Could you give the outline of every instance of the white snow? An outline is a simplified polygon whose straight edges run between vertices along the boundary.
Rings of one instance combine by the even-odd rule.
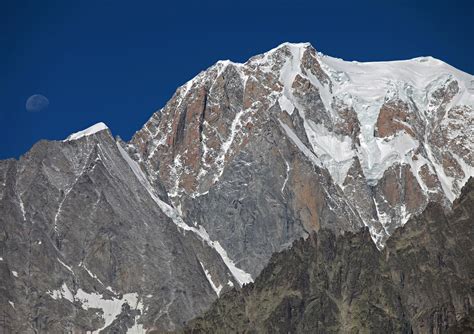
[[[280,153],[284,161],[285,161],[286,167],[286,172],[285,179],[281,188],[281,192],[283,193],[289,178],[291,168],[289,163],[288,162],[283,156],[280,151]]]
[[[428,85],[440,78],[446,78],[447,75],[458,78],[462,85],[466,84],[472,79],[472,75],[463,72],[439,60],[430,57],[421,62],[419,58],[409,60],[377,62],[350,62],[328,56],[323,56],[318,59],[324,68],[330,75],[332,79],[335,73],[344,73],[347,79],[340,85],[338,85],[338,92],[344,91],[349,93],[353,96],[357,96],[367,101],[371,100],[374,101],[385,96],[387,89],[397,84],[407,84],[415,90],[421,91],[425,90]],[[466,93],[464,104],[472,104],[472,96],[466,89]],[[408,91],[407,93],[415,94],[415,92]],[[331,71],[327,71],[329,67]]]
[[[212,241],[203,226],[199,226],[198,230],[192,227],[190,229],[200,236],[202,240],[206,241],[206,243],[217,251],[228,268],[234,277],[241,286],[248,283],[253,282],[251,275],[243,270],[237,267],[234,262],[230,259],[225,250],[218,241]]]
[[[95,124],[88,128],[84,130],[74,133],[67,137],[64,141],[70,141],[79,139],[83,137],[92,135],[100,131],[108,129],[107,125],[102,122],[98,122],[100,123]]]
[[[474,105],[474,92],[472,88],[473,76],[458,70],[439,60],[429,57],[423,57],[402,61],[378,62],[351,62],[319,54],[317,59],[325,73],[330,77],[333,84],[332,91],[310,72],[303,74],[301,70],[301,58],[305,48],[310,47],[309,43],[285,43],[250,61],[251,65],[271,67],[271,54],[282,47],[288,47],[290,53],[280,71],[278,80],[283,84],[283,89],[278,99],[281,109],[290,113],[297,107],[316,160],[289,127],[284,128],[287,134],[303,153],[316,163],[319,159],[327,169],[336,183],[341,186],[352,163],[352,158],[357,155],[369,184],[376,184],[387,168],[398,162],[410,164],[416,178],[420,181],[417,171],[421,166],[411,160],[413,151],[419,146],[419,142],[406,133],[400,132],[389,138],[378,138],[374,136],[375,126],[381,106],[390,99],[400,99],[408,103],[414,102],[425,118],[429,116],[437,106],[430,106],[429,94],[453,80],[458,82],[461,90],[450,104],[458,104]],[[325,108],[332,118],[336,117],[332,107],[332,102],[337,100],[354,109],[361,125],[360,146],[352,148],[352,140],[348,137],[338,136],[330,132],[321,124],[316,124],[307,118],[292,93],[292,84],[296,75],[307,78],[318,90]],[[452,200],[455,196],[453,189],[454,180],[446,176],[443,169],[432,156],[428,156],[428,166],[433,165],[448,199]],[[465,163],[463,169],[469,170]]]
[[[73,274],[74,274],[74,273],[71,267],[67,265],[62,261],[58,258],[57,257],[57,261],[69,271]]]
[[[15,305],[14,302],[13,302],[9,300],[8,303],[13,307],[11,308],[15,309]]]
[[[173,164],[171,167],[170,173],[170,177],[173,178],[173,182],[174,184],[172,188],[170,189],[169,196],[172,197],[177,197],[180,191],[179,187],[180,179],[180,178],[183,172],[183,165],[181,161],[181,156],[182,155],[178,154],[174,157]]]
[[[436,173],[437,177],[446,196],[450,202],[453,202],[456,197],[453,190],[453,184],[454,178],[447,176],[441,164],[437,160],[435,156],[433,155],[431,147],[427,143],[424,147],[428,156],[428,158],[433,166]]]
[[[11,271],[14,277],[18,277],[18,273],[15,271]]]
[[[76,177],[72,183],[68,185],[65,189],[61,189],[64,191],[64,195],[59,204],[58,207],[57,211],[54,218],[53,228],[56,233],[58,232],[58,219],[59,219],[62,212],[62,207],[64,204],[69,194],[77,183],[80,178],[84,173],[86,170],[88,165],[87,163],[87,159],[84,159],[83,164],[82,162],[82,167],[78,169],[80,172],[76,174]],[[105,156],[107,156],[106,155],[100,144],[96,144],[98,145],[96,146],[99,150],[99,159],[101,154]]]
[[[407,133],[403,131],[389,138],[374,138],[369,142],[361,141],[361,150],[358,152],[359,156],[365,176],[369,184],[374,185],[383,177],[384,173],[388,168],[396,163],[408,163],[411,158],[411,155],[418,147],[420,143]]]
[[[247,114],[249,110],[240,110],[235,116],[231,124],[230,133],[229,137],[222,143],[220,152],[216,160],[217,167],[218,171],[213,179],[215,183],[220,177],[223,174],[225,162],[225,159],[230,148],[236,136],[239,132],[243,126],[242,121],[243,116]]]
[[[129,293],[123,294],[121,298],[113,297],[109,299],[105,299],[101,294],[95,293],[88,293],[81,289],[78,289],[76,294],[73,294],[65,282],[63,283],[60,289],[46,292],[55,300],[61,299],[65,299],[73,303],[76,301],[80,301],[83,309],[87,310],[92,308],[101,309],[103,313],[102,315],[106,324],[96,331],[90,333],[98,333],[112,323],[117,316],[121,313],[122,305],[126,303],[133,309],[138,310],[143,314],[144,308],[137,293]],[[145,333],[143,326],[135,321],[135,325],[126,332],[128,333]]]
[[[66,299],[70,301],[70,302],[74,302],[74,296],[67,286],[66,283],[63,282],[63,283],[60,289],[46,292],[55,300],[60,299]]]
[[[388,225],[390,224],[391,220],[390,216],[387,214],[381,211],[379,207],[379,203],[377,202],[375,198],[373,198],[373,199],[375,206],[378,219],[384,228]]]
[[[3,257],[0,257],[0,261],[4,261]]]
[[[286,111],[290,116],[293,112],[295,107],[289,98],[284,94],[282,94],[279,98],[278,100],[280,107],[283,111]]]
[[[301,44],[293,44],[285,43],[284,45],[289,46],[291,54],[282,68],[280,72],[279,80],[283,85],[283,91],[281,95],[278,99],[281,109],[291,114],[296,106],[303,121],[307,137],[312,147],[312,151],[306,147],[292,130],[286,124],[284,127],[286,133],[298,148],[319,167],[324,166],[338,185],[342,185],[356,153],[351,149],[352,141],[349,137],[339,136],[329,132],[322,124],[316,124],[305,117],[304,108],[297,103],[292,91],[292,85],[294,80],[297,75],[308,78],[313,85],[318,88],[319,93],[326,110],[332,112],[331,106],[332,98],[328,87],[322,85],[316,77],[312,73],[303,74],[301,71],[301,59],[305,49],[309,44],[305,43]]]
[[[374,130],[380,108],[387,100],[396,97],[407,102],[414,101],[424,116],[430,110],[428,93],[453,79],[457,80],[461,90],[456,97],[454,103],[474,106],[474,95],[467,87],[468,83],[473,80],[473,76],[458,70],[439,60],[429,57],[423,57],[402,61],[378,62],[349,62],[323,55],[319,60],[323,68],[333,80],[333,82],[339,82],[334,88],[334,95],[355,109],[361,124],[360,148],[358,154],[363,166],[364,173],[374,184],[383,176],[383,172],[396,161],[403,161],[411,164],[407,155],[411,150],[416,148],[419,143],[415,142],[408,134],[396,136],[387,141],[374,137]],[[432,156],[428,156],[429,160],[433,163],[448,198],[452,200],[453,196],[451,186],[452,180],[447,178]],[[340,80],[342,74],[343,80]]]
[[[131,159],[127,152],[121,147],[120,143],[116,142],[117,146],[122,156],[129,166],[139,181],[147,191],[151,197],[160,208],[177,226],[183,230],[193,232],[202,240],[206,242],[209,246],[217,251],[230,271],[241,286],[246,283],[253,282],[251,275],[236,266],[234,262],[228,257],[227,253],[218,241],[212,241],[204,227],[200,226],[198,228],[187,225],[182,219],[175,208],[164,202],[157,196],[156,196],[152,187],[145,175],[139,166],[138,163]]]
[[[344,182],[348,171],[352,164],[355,153],[351,146],[352,146],[352,141],[350,137],[338,135],[330,132],[321,124],[316,124],[310,120],[305,121],[305,129],[310,143],[315,153],[329,172],[335,182],[341,186]]]
[[[140,310],[143,315],[143,304],[141,303],[137,293],[131,293],[123,294],[122,298],[103,299],[102,295],[95,293],[88,293],[79,288],[74,299],[81,301],[83,309],[98,308],[102,310],[105,322],[104,326],[92,333],[98,333],[105,328],[108,327],[121,312],[122,305],[126,303],[133,309]],[[143,333],[143,326],[135,323],[134,327],[128,330],[127,333]]]
[[[18,195],[19,202],[21,211],[22,213],[23,221],[26,221],[26,214],[23,201],[22,202],[21,195]]]
[[[94,274],[82,263],[81,262],[80,267],[81,267],[87,272],[90,277],[96,280],[102,285],[104,285],[102,281]],[[112,291],[111,289],[108,291]]]
[[[78,176],[72,185],[65,191],[64,196],[59,204],[56,214],[55,214],[53,226],[55,232],[58,232],[58,218],[59,218],[62,211],[62,207],[68,195],[79,178],[79,176]]]
[[[222,289],[222,285],[216,286],[214,282],[213,281],[212,277],[207,269],[206,269],[201,261],[199,261],[200,264],[205,274],[205,275],[209,282],[216,295],[219,296]]]
[[[400,208],[400,210],[401,222],[402,226],[406,224],[411,216],[411,214],[407,211],[406,206],[405,204],[402,204]]]
[[[291,140],[301,151],[304,155],[310,159],[313,163],[319,167],[323,167],[321,162],[316,155],[303,144],[299,138],[288,125],[287,125],[280,120],[279,119],[280,124],[285,131],[287,135]]]

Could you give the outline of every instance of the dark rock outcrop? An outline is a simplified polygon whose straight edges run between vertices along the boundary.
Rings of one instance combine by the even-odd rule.
[[[395,231],[381,253],[371,241],[367,230],[337,236],[333,232],[323,229],[304,240],[297,240],[290,249],[274,255],[269,264],[253,284],[246,285],[243,289],[230,291],[216,301],[205,315],[192,321],[185,329],[186,333],[472,333],[474,329],[473,289],[474,285],[474,180],[472,177],[448,214],[436,203],[429,204],[422,214],[412,219],[403,227]]]

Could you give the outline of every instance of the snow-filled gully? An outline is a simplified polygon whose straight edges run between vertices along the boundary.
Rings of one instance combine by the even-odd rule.
[[[250,282],[253,282],[251,275],[243,270],[237,267],[233,261],[229,257],[225,250],[218,241],[212,241],[203,226],[195,227],[187,225],[183,220],[175,208],[164,202],[157,196],[156,196],[152,187],[147,178],[136,161],[135,162],[127,153],[117,141],[117,146],[120,153],[131,169],[139,181],[147,191],[151,197],[160,208],[180,229],[193,232],[195,234],[210,247],[214,249],[218,253],[229,270],[239,284],[241,286]]]

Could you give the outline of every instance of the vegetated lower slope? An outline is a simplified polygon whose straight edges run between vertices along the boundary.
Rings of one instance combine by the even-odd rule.
[[[474,224],[474,179],[471,178],[454,204],[451,212],[445,213],[439,204],[430,204],[422,214],[412,219],[392,235],[383,251],[379,251],[371,241],[367,229],[360,232],[337,236],[332,232],[324,229],[294,243],[291,249],[275,254],[268,265],[254,283],[247,285],[240,291],[233,290],[218,299],[205,315],[192,321],[185,329],[186,333],[346,333],[472,333],[474,329],[473,290],[474,284],[474,254],[473,250]]]

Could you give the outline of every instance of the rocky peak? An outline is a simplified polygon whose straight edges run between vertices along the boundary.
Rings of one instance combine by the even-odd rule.
[[[318,53],[309,43],[284,43],[276,48],[252,58],[242,64],[226,61],[220,61],[178,89],[168,104],[153,116],[133,138],[130,145],[136,147],[142,164],[151,178],[160,178],[177,206],[184,198],[205,196],[212,188],[217,188],[225,170],[246,146],[254,144],[255,138],[261,135],[265,124],[272,123],[285,132],[280,140],[289,140],[305,155],[310,154],[312,162],[328,172],[332,183],[341,188],[345,199],[352,203],[358,203],[357,214],[370,229],[375,241],[381,245],[391,230],[404,223],[410,215],[418,214],[429,201],[436,200],[449,207],[468,177],[473,174],[472,139],[471,133],[474,98],[468,86],[473,77],[433,58],[426,57],[403,61],[363,63],[345,61]],[[366,183],[363,203],[357,195],[361,182]],[[387,178],[400,185],[388,187],[384,185]],[[403,178],[415,181],[407,190],[408,184]],[[402,200],[392,201],[386,199],[401,196]],[[407,204],[408,198],[414,199],[416,205]],[[443,150],[443,143],[448,144],[449,150]],[[350,184],[357,179],[358,186]],[[275,148],[281,149],[276,141]]]

